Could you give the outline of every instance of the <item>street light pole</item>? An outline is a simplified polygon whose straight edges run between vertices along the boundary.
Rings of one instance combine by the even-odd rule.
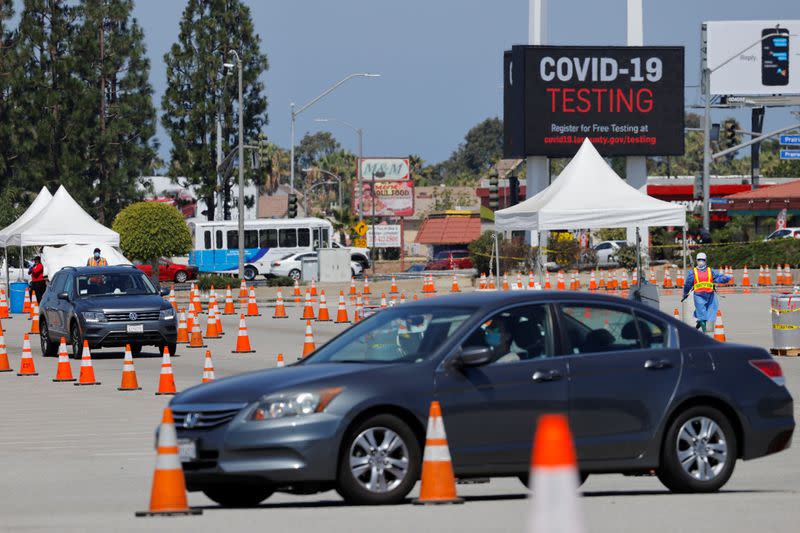
[[[361,172],[361,162],[363,158],[363,136],[364,132],[363,128],[359,128],[348,122],[333,118],[317,118],[314,122],[335,122],[346,126],[354,130],[357,135],[358,141],[358,156],[357,171],[358,193],[358,212],[359,222],[363,221],[363,176]]]
[[[295,162],[294,158],[295,150],[295,124],[297,116],[349,80],[356,77],[380,77],[380,74],[368,73],[353,73],[334,84],[317,96],[309,101],[297,110],[293,101],[290,105],[291,109],[291,123],[290,172],[290,192],[294,192],[294,168]]]
[[[244,279],[244,153],[243,120],[244,111],[243,104],[242,71],[242,63],[238,54],[235,50],[231,50],[230,54],[235,56],[238,69],[238,144],[239,172],[238,218],[238,246],[239,250],[238,259],[238,274],[240,279]]]

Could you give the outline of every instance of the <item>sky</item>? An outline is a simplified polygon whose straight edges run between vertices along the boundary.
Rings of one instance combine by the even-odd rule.
[[[346,149],[357,151],[356,135],[346,127],[313,122],[315,118],[329,117],[347,121],[365,130],[365,156],[419,155],[430,164],[449,158],[470,128],[485,118],[502,115],[502,53],[513,45],[528,43],[528,0],[244,0],[251,8],[254,25],[271,66],[264,76],[268,106],[270,140],[288,148],[290,137],[290,102],[302,105],[351,72],[381,73],[381,78],[354,78],[297,117],[297,140],[306,132],[330,130]],[[800,0],[644,0],[644,45],[682,45],[686,47],[686,105],[700,104],[699,83],[700,24],[705,20],[800,19]],[[547,8],[548,44],[575,45],[624,45],[626,40],[626,0],[549,0]],[[151,78],[158,110],[167,79],[163,57],[177,37],[181,14],[186,2],[179,0],[136,0],[134,13],[145,33],[147,50],[151,61]],[[764,127],[765,132],[797,121],[788,111],[796,108],[767,109]],[[713,116],[715,122],[733,115],[749,127],[749,112],[724,110]],[[160,155],[169,160],[169,139],[159,124]]]

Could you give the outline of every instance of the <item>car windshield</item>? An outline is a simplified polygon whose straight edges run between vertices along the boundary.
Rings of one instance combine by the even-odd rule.
[[[432,356],[446,340],[452,337],[462,324],[475,310],[474,308],[434,307],[423,308],[402,305],[381,311],[367,320],[356,325],[323,347],[303,362],[303,364],[313,364],[337,362],[342,363],[413,363],[422,361]]]
[[[134,272],[120,272],[86,275],[79,275],[76,280],[78,296],[82,298],[90,298],[96,296],[123,295],[135,295],[156,294],[157,291],[148,278],[138,271]]]

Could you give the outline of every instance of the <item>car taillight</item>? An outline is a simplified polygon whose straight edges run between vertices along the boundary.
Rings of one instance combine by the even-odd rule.
[[[769,378],[776,384],[780,386],[785,386],[785,379],[780,365],[776,361],[769,359],[762,360],[750,360],[749,364],[756,369]]]
[[[280,266],[280,262],[273,262],[272,265],[274,267]]]

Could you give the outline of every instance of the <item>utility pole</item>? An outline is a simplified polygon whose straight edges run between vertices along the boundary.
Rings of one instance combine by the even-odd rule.
[[[238,69],[238,161],[239,178],[238,205],[238,246],[239,250],[238,259],[238,274],[240,279],[244,279],[244,163],[244,154],[243,121],[244,110],[243,101],[243,91],[242,62],[238,54],[235,50],[231,50],[230,54],[236,58],[236,65]]]

